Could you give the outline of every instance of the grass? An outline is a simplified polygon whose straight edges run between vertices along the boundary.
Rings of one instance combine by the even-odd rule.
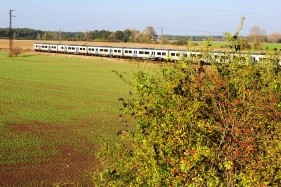
[[[274,50],[272,49],[277,48],[279,51],[281,48],[281,44],[279,43],[263,43],[262,47],[261,47],[264,52],[266,52],[267,47],[268,49],[269,50]],[[211,43],[213,48],[216,49],[222,49],[221,46],[223,46],[227,45],[227,42],[214,41],[212,42]],[[199,48],[200,47],[204,46],[204,42],[202,41],[199,41],[195,43],[198,43]]]
[[[23,54],[16,58],[7,56],[7,52],[1,51],[0,56],[0,153],[0,186],[32,186],[39,183],[48,187],[57,182],[66,182],[71,178],[72,182],[86,185],[90,182],[83,179],[85,170],[94,170],[100,166],[94,155],[102,138],[110,142],[116,142],[119,138],[116,133],[119,129],[133,128],[132,124],[127,127],[119,116],[121,104],[117,99],[127,96],[129,89],[127,85],[111,71],[128,72],[138,69],[136,63],[107,61],[91,59],[72,58],[40,55]]]

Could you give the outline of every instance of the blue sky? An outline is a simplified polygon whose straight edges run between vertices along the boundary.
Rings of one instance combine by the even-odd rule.
[[[147,26],[153,26],[159,35],[161,32],[162,27],[165,34],[186,35],[222,35],[223,31],[228,31],[232,33],[236,31],[242,16],[246,17],[244,28],[241,32],[242,35],[248,35],[250,28],[256,25],[266,30],[267,34],[274,32],[281,32],[281,1],[279,0],[217,0],[203,0],[199,1],[185,0],[90,0],[48,0],[44,1],[32,0],[1,0],[0,7],[0,28],[5,28],[9,27],[9,9],[16,10],[12,13],[16,16],[13,20],[13,28],[27,28],[38,29],[46,31],[74,31],[99,30],[103,29],[112,31],[121,30],[128,28],[133,28],[141,31]]]

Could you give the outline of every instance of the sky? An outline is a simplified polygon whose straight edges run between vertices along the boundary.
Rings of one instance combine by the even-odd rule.
[[[109,31],[124,30],[128,28],[135,29],[142,31],[148,26],[153,26],[158,34],[161,34],[161,27],[163,30],[163,34],[178,35],[221,35],[227,31],[235,33],[240,23],[242,16],[246,17],[243,29],[240,34],[245,36],[249,34],[249,29],[254,26],[258,26],[263,29],[269,34],[273,32],[277,32],[281,33],[281,0],[197,0],[74,0],[48,0],[44,1],[32,0],[0,0],[0,28],[9,28],[9,11],[12,10],[14,16],[12,20],[13,28],[29,28],[47,31],[60,31],[81,32],[104,29]]]

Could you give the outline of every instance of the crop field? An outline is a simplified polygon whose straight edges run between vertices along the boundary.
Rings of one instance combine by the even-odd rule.
[[[0,186],[51,186],[55,184],[71,184],[88,186],[91,182],[87,173],[101,167],[95,156],[101,139],[111,142],[116,142],[120,138],[117,134],[118,130],[129,128],[133,128],[133,123],[124,124],[123,119],[119,117],[121,104],[118,98],[128,96],[129,87],[116,75],[111,71],[128,72],[137,70],[137,63],[133,62],[114,61],[90,59],[73,58],[26,53],[22,54],[18,57],[8,57],[6,52],[0,50]],[[155,65],[148,65],[148,69],[155,69]]]

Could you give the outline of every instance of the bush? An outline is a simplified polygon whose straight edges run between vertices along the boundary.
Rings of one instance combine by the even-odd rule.
[[[23,50],[22,49],[17,47],[18,48],[14,48],[9,54],[9,56],[16,56],[16,57],[20,54],[21,54]]]
[[[242,60],[238,57],[222,64],[212,63],[211,67],[205,68],[182,61],[174,64],[166,64],[158,71],[153,74],[146,73],[141,69],[133,75],[134,81],[129,83],[135,92],[126,100],[122,99],[124,114],[135,120],[137,127],[135,131],[124,135],[124,143],[113,147],[105,145],[99,155],[106,169],[102,173],[92,176],[96,185],[115,186],[244,186],[278,186],[281,182],[281,89],[281,82],[280,67],[275,64],[276,60],[266,60],[262,63],[252,64],[250,55],[246,60]]]
[[[172,43],[173,45],[177,45],[181,46],[188,45],[188,41],[184,39],[181,39],[177,41]]]

